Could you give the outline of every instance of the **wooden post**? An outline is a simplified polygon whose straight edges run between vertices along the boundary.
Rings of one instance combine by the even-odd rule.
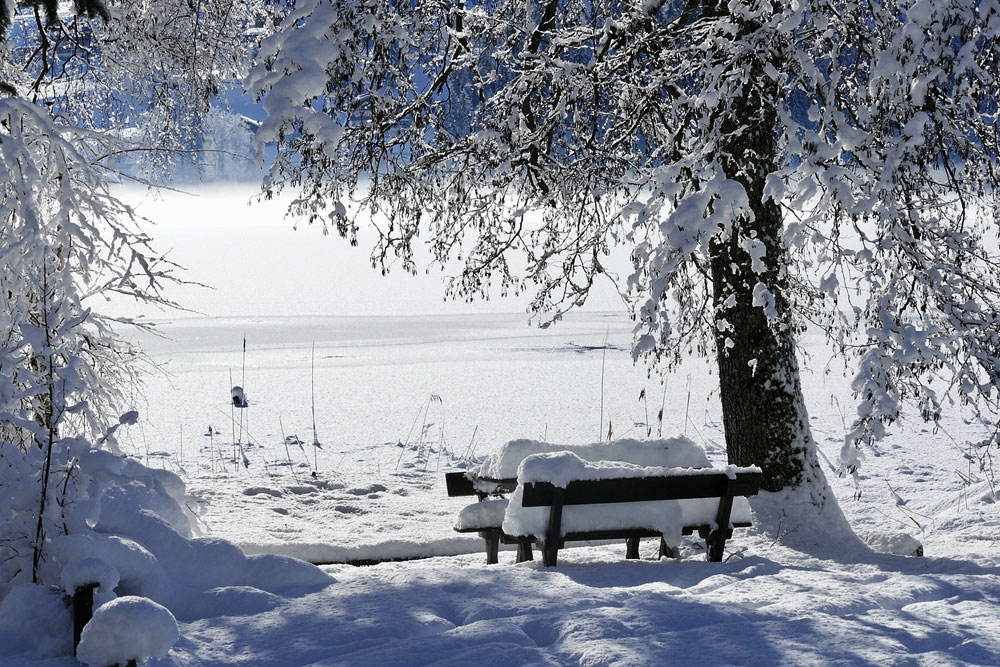
[[[93,613],[94,590],[98,587],[98,583],[94,582],[76,588],[73,595],[72,602],[73,617],[74,649],[79,645],[83,630],[87,623],[91,620]]]
[[[544,567],[557,566],[557,559],[558,549],[562,546],[561,521],[565,489],[561,487],[553,487],[548,530],[542,546]]]
[[[639,559],[639,548],[640,538],[636,537],[626,538],[626,559]]]
[[[659,553],[659,558],[665,557],[674,559],[679,557],[678,551],[670,547],[661,536],[660,540]]]
[[[517,543],[517,555],[516,562],[519,563],[533,560],[532,544],[529,542],[522,541]]]
[[[724,554],[724,549],[726,540],[729,533],[729,526],[731,513],[733,502],[733,496],[728,494],[720,498],[716,522],[717,527],[708,535],[707,542],[709,561],[714,562],[721,562]]]
[[[486,543],[487,565],[498,564],[498,558],[500,535],[500,530],[495,528],[482,531],[481,534]]]

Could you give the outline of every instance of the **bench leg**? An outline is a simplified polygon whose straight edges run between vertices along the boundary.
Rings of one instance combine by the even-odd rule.
[[[708,560],[711,562],[721,562],[723,558],[726,539],[725,531],[716,530],[711,532],[706,541],[708,552]]]
[[[543,556],[543,565],[548,566],[556,566],[558,549],[562,544],[562,536],[561,523],[563,506],[564,488],[554,487],[552,495],[552,501],[550,509],[548,529],[541,545]]]
[[[558,546],[553,540],[552,542],[545,542],[541,544],[541,547],[543,559],[543,565],[547,567],[553,567],[557,565],[557,560]]]
[[[709,561],[714,562],[721,562],[724,555],[724,549],[726,540],[729,535],[729,525],[733,500],[733,496],[727,495],[720,498],[716,522],[716,529],[710,532],[706,541],[708,550]]]
[[[639,545],[640,539],[637,537],[626,538],[626,559],[639,559]]]
[[[498,564],[498,558],[500,535],[500,530],[489,530],[487,531],[483,531],[482,535],[484,539],[486,548],[487,565]]]
[[[518,542],[517,547],[517,553],[516,562],[519,563],[529,561],[533,561],[533,554],[531,542]]]
[[[665,558],[663,557],[674,559],[678,558],[679,556],[678,550],[675,549],[668,546],[664,539],[661,536],[660,540],[659,553],[659,558]]]

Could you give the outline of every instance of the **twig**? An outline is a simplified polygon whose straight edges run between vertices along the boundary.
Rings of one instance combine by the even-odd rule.
[[[600,410],[599,437],[599,441],[603,440],[603,420],[605,384],[605,372],[606,358],[609,330],[607,329],[602,352],[602,357],[600,395]],[[610,432],[610,424],[609,426],[609,434]]]
[[[318,472],[318,451],[320,447],[317,434],[315,403],[315,341],[313,341],[311,352],[311,403],[312,423],[314,455],[314,472]]]

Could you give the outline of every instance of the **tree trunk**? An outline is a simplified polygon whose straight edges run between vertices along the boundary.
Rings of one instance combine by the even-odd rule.
[[[795,348],[795,334],[787,296],[786,256],[782,240],[782,219],[780,207],[771,199],[763,200],[766,178],[776,167],[778,84],[764,74],[762,61],[755,59],[742,89],[719,121],[725,138],[720,147],[719,158],[727,176],[742,183],[754,214],[735,221],[730,235],[717,237],[710,246],[721,402],[729,462],[738,465],[759,465],[763,470],[762,488],[771,492],[801,485],[807,465],[815,465],[810,431],[804,407]],[[750,239],[764,244],[765,252],[755,272],[753,259],[744,246]],[[767,303],[769,293],[773,299],[772,319],[760,302]],[[767,292],[758,294],[758,305],[754,305],[755,291],[765,287]]]

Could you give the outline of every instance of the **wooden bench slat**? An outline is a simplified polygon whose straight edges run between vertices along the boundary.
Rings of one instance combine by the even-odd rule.
[[[745,473],[736,473],[736,479],[731,479],[724,473],[699,474],[684,476],[571,481],[563,491],[562,504],[567,505],[675,500],[702,498],[718,498],[728,496],[750,496],[758,494],[760,483],[760,473]],[[522,507],[546,507],[552,505],[556,487],[548,482],[523,484]]]
[[[477,495],[473,481],[467,477],[466,472],[449,472],[445,474],[448,497],[470,496]]]
[[[466,472],[459,471],[445,473],[447,492],[449,497],[470,496],[485,496],[491,493],[512,493],[517,486],[517,479],[499,479],[481,478],[471,479]]]

